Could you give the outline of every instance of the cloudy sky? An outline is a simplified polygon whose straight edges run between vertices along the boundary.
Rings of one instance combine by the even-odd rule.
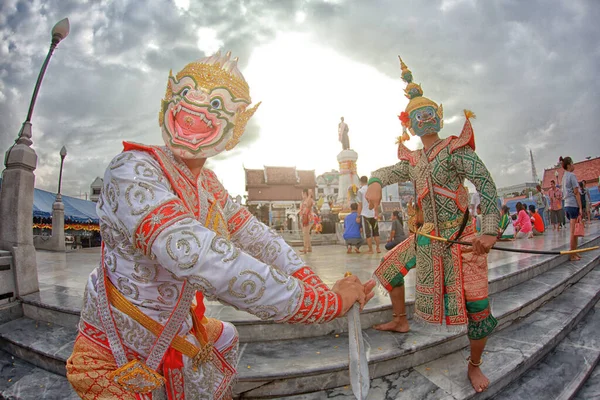
[[[598,133],[600,109],[600,81],[597,76],[600,65],[600,3],[596,0],[428,0],[288,0],[275,1],[243,0],[69,1],[65,0],[29,1],[1,0],[0,5],[0,150],[4,153],[13,142],[26,115],[35,80],[50,43],[50,32],[55,22],[69,16],[72,32],[58,47],[48,69],[33,116],[33,142],[39,158],[36,174],[36,187],[56,191],[61,146],[67,145],[68,151],[63,178],[63,193],[73,195],[88,192],[90,183],[122,148],[121,140],[161,144],[157,117],[169,70],[179,71],[185,64],[222,48],[240,57],[240,66],[251,88],[253,100],[263,102],[237,148],[209,162],[233,195],[244,194],[244,167],[293,166],[322,173],[337,167],[337,123],[343,114],[350,127],[351,147],[359,152],[358,171],[361,175],[396,161],[395,138],[402,132],[396,115],[406,107],[397,56],[401,55],[428,97],[444,105],[446,124],[441,136],[457,134],[462,126],[461,110],[468,107],[478,115],[474,123],[478,152],[491,171],[499,187],[531,180],[529,149],[533,150],[540,179],[544,168],[554,164],[560,155],[571,155],[577,162],[587,156],[600,156]]]

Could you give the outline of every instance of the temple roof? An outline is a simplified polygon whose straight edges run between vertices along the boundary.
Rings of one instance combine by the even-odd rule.
[[[294,167],[265,166],[264,169],[245,169],[246,187],[269,185],[287,185],[307,187],[307,188],[316,186],[315,170],[298,170]]]

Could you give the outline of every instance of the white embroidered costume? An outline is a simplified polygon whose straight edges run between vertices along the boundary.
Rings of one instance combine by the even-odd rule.
[[[204,317],[203,296],[228,304],[264,319],[290,323],[316,323],[330,321],[341,313],[340,296],[329,290],[282,238],[233,201],[212,171],[204,168],[196,179],[186,165],[177,161],[170,148],[125,143],[125,151],[113,159],[105,172],[103,189],[97,207],[103,241],[103,263],[89,276],[79,328],[80,332],[67,367],[69,380],[81,398],[217,399],[230,397],[237,363],[237,333],[233,325]],[[124,364],[140,359],[164,377],[164,385],[150,386]],[[125,375],[133,386],[142,381],[140,390],[133,394],[120,384],[118,374]],[[180,114],[170,108],[164,113],[173,115],[171,124],[177,124]],[[184,82],[187,76],[178,74],[179,82]],[[153,392],[143,392],[143,387],[153,387]],[[185,121],[191,126],[196,121],[191,118]],[[218,126],[217,119],[209,127]],[[192,93],[183,91],[188,99]],[[177,332],[179,339],[171,340]]]

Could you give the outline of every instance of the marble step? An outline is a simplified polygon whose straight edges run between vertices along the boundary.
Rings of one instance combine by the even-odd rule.
[[[468,348],[464,348],[433,361],[371,380],[371,385],[368,398],[380,400],[411,399],[445,400],[486,399],[496,395],[495,399],[557,399],[569,379],[579,381],[584,379],[574,367],[574,363],[582,363],[585,357],[595,358],[600,352],[600,341],[597,334],[600,324],[600,266],[577,283],[530,315],[513,323],[510,327],[493,333],[490,337],[484,355],[483,371],[491,381],[488,391],[476,395],[466,376]],[[284,398],[288,400],[319,400],[324,399],[355,400],[349,385]],[[595,370],[577,395],[578,400],[600,399],[600,366]],[[522,393],[509,392],[521,384],[531,384],[531,391]],[[525,378],[531,373],[553,366],[554,371],[546,370],[547,374],[537,373],[538,381]],[[555,354],[565,359],[546,362],[546,368],[542,364]],[[575,351],[569,354],[567,346],[571,346]]]
[[[571,287],[563,294],[541,307],[538,311],[496,334],[490,339],[484,355],[485,362],[482,369],[491,381],[490,387],[485,393],[477,395],[477,399],[490,398],[535,365],[546,355],[555,348],[588,313],[596,304],[600,298],[600,268],[597,268]],[[457,366],[468,366],[465,360],[468,355],[468,348],[458,351],[428,363],[418,366],[416,370],[454,398],[459,399],[470,399],[476,395],[467,378],[463,368],[457,368]]]
[[[262,396],[266,393],[289,395],[304,391],[320,390],[323,381],[327,382],[328,387],[342,386],[348,383],[347,366],[347,334],[331,334],[311,339],[298,339],[269,342],[242,343],[240,349],[239,382],[237,390],[247,396]],[[399,370],[404,370],[457,350],[466,345],[467,341],[465,335],[446,333],[432,333],[429,328],[414,326],[412,332],[401,335],[367,329],[363,332],[367,343],[372,377],[384,376]],[[0,326],[0,347],[43,368],[56,373],[65,374],[64,364],[71,351],[76,334],[76,328],[37,321],[27,318],[21,318]],[[526,282],[490,296],[494,313],[500,322],[501,327],[522,316],[530,313],[577,281],[598,264],[600,251],[595,251],[584,255],[583,261],[575,263],[565,263]]]
[[[590,400],[594,399],[596,400],[600,399],[600,362],[592,372],[574,398],[574,400]]]
[[[37,321],[25,317],[0,325],[0,349],[45,370],[62,375],[66,375],[65,363],[72,351],[75,339],[78,333],[76,327],[69,328],[45,322]]]
[[[242,393],[248,398],[266,398],[273,395],[282,396],[294,394],[344,386],[349,383],[348,372],[347,335],[343,334],[304,340],[294,340],[282,341],[280,346],[270,342],[242,344],[240,350],[242,356],[240,360],[237,392]],[[363,331],[370,368],[370,376],[375,378],[384,376],[422,364],[459,350],[469,344],[466,335],[443,332],[435,332],[432,328],[413,325],[408,334],[397,334],[367,329]],[[532,313],[584,277],[599,264],[600,250],[586,254],[581,262],[574,263],[568,262],[533,279],[490,296],[493,313],[499,321],[497,332],[508,326],[514,321]]]
[[[300,339],[271,342],[245,343],[240,346],[239,381],[236,391],[244,398],[261,398],[291,395],[348,385],[348,371],[347,336],[333,334],[309,340]],[[459,350],[468,344],[465,335],[446,333],[435,333],[426,327],[414,326],[410,333],[401,335],[367,329],[364,333],[368,349],[371,377],[376,378],[407,370],[415,377],[420,371],[412,372],[411,368]],[[25,317],[0,325],[0,348],[47,370],[60,374],[65,374],[64,363],[71,352],[77,329],[32,320]],[[493,310],[503,326],[516,319],[530,313],[565,290],[569,286],[577,282],[599,263],[600,250],[583,255],[583,261],[575,263],[566,263],[533,279],[491,296]],[[413,377],[398,374],[408,380]]]
[[[79,399],[64,376],[55,374],[40,368],[0,350],[0,399],[13,400],[27,400],[56,399],[75,400]]]
[[[276,324],[271,321],[263,321],[249,314],[215,302],[207,302],[207,315],[212,317],[231,322],[236,326],[242,343],[283,340],[337,334],[347,332],[347,319],[341,318],[326,324],[305,326],[299,325]],[[40,292],[22,297],[24,315],[32,319],[49,322],[67,327],[76,326],[81,309],[83,290],[40,283]],[[499,292],[524,282],[556,267],[567,261],[567,256],[533,255],[495,252],[490,256],[489,285],[490,294]],[[361,315],[361,324],[364,329],[379,323],[385,322],[391,318],[391,307],[389,299],[386,295],[378,294],[367,306]],[[533,249],[562,250],[567,248],[562,237],[540,238],[499,244],[501,246]],[[407,314],[411,316],[414,309],[414,283],[407,285]],[[600,244],[600,236],[595,233],[583,240],[581,246],[586,247]],[[363,266],[361,271],[350,271],[365,279],[376,268]]]
[[[565,400],[572,399],[591,374],[600,359],[600,337],[598,333],[600,329],[600,303],[597,303],[585,317],[550,353],[518,379],[514,381],[493,398],[496,400]]]

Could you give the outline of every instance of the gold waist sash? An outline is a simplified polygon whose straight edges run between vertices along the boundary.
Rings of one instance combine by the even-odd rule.
[[[146,315],[124,297],[108,278],[106,281],[107,296],[110,303],[116,308],[133,319],[157,337],[162,333],[163,326],[158,322]],[[202,345],[200,349],[179,335],[175,336],[171,344],[174,349],[192,359],[194,368],[196,368],[201,364],[212,359],[213,345],[206,340],[201,333],[205,331],[200,322],[192,312],[195,336]]]

